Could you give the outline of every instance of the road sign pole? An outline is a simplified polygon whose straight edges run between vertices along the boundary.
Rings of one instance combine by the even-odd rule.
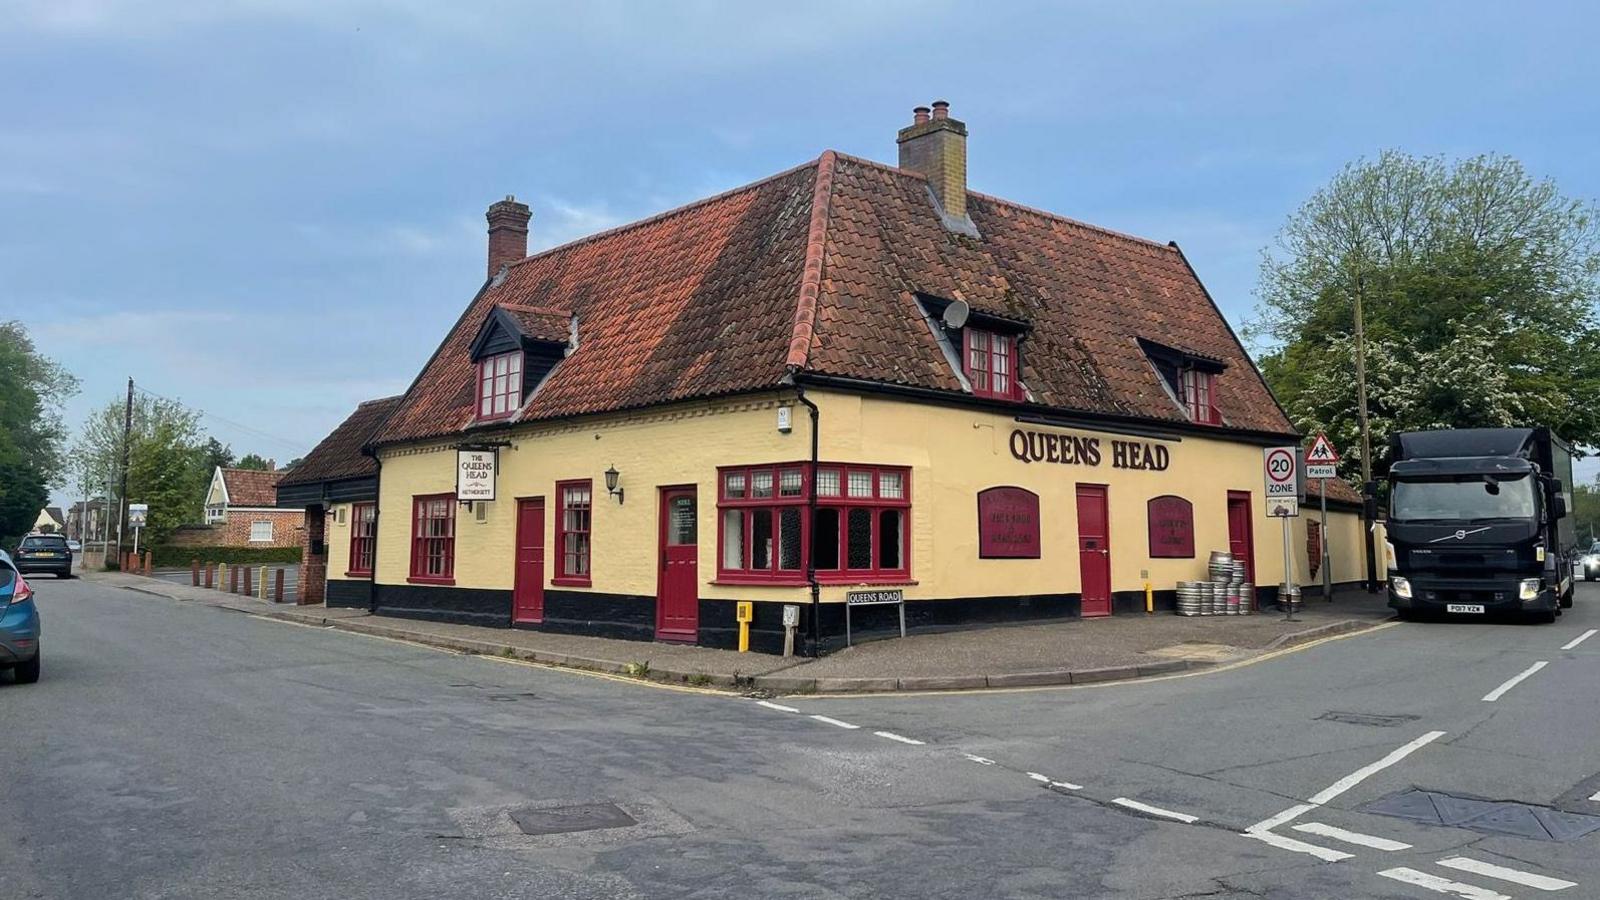
[[[1319,479],[1320,493],[1320,515],[1321,521],[1320,528],[1321,558],[1323,589],[1325,602],[1332,602],[1331,591],[1332,587],[1331,570],[1332,565],[1329,550],[1327,507],[1327,479]]]
[[[1292,589],[1294,585],[1291,532],[1289,517],[1281,517],[1283,534],[1284,564],[1284,580],[1281,600],[1285,611],[1285,621],[1293,621]]]

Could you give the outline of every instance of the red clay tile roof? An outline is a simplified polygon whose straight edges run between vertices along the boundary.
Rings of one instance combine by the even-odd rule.
[[[275,486],[286,472],[275,470],[271,471],[233,468],[223,468],[222,471],[229,507],[271,507],[276,505],[276,497]]]
[[[287,486],[362,477],[376,474],[376,461],[361,452],[390,414],[398,407],[404,396],[397,396],[366,401],[358,405],[355,411],[312,449],[298,465],[282,473],[277,486]]]
[[[1361,496],[1357,489],[1341,478],[1327,480],[1328,496],[1329,501],[1342,501],[1348,503],[1360,504],[1362,500]],[[1307,498],[1314,503],[1321,495],[1319,479],[1307,479]]]
[[[500,303],[499,307],[509,314],[521,329],[524,336],[535,339],[565,343],[570,339],[572,311],[567,309],[539,308]]]
[[[962,386],[924,320],[915,295],[967,300],[975,311],[1032,323],[1023,348],[1023,379],[1037,403],[1063,411],[1187,422],[1137,343],[1141,337],[1223,362],[1214,395],[1228,428],[1283,434],[1294,432],[1233,332],[1176,246],[1130,237],[976,193],[969,195],[969,212],[981,236],[957,235],[941,225],[923,176],[829,151],[815,162],[701,202],[529,257],[512,265],[474,299],[374,441],[384,443],[453,434],[473,424],[473,383],[468,348],[493,305],[570,310],[578,317],[578,348],[555,369],[518,418],[523,421],[632,408],[656,403],[777,387],[790,369],[959,393]]]

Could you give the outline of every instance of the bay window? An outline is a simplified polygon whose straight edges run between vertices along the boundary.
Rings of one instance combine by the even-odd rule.
[[[902,468],[840,464],[819,464],[815,473],[817,504],[814,517],[808,516],[810,465],[805,463],[719,468],[719,550],[718,581],[804,585],[807,559],[813,559],[819,581],[838,583],[909,580],[909,471]]]

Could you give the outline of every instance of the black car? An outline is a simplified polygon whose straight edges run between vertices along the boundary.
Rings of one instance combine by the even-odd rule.
[[[40,572],[53,573],[59,578],[72,578],[72,553],[65,537],[57,534],[34,534],[24,537],[12,559],[18,571],[25,574]]]

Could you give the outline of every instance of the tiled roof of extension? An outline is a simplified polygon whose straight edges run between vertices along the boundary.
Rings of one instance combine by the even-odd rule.
[[[980,237],[957,234],[942,226],[923,176],[830,151],[814,162],[733,191],[520,260],[480,291],[375,440],[386,443],[458,433],[473,423],[473,387],[468,348],[493,305],[574,313],[578,320],[578,349],[558,366],[517,417],[522,422],[778,387],[789,369],[960,394],[962,386],[925,322],[915,294],[966,301],[977,311],[1032,323],[1023,347],[1023,380],[1038,404],[1066,413],[1100,414],[1176,423],[1187,421],[1137,344],[1139,338],[1176,345],[1226,365],[1216,379],[1216,401],[1228,428],[1288,435],[1291,426],[1223,317],[1177,247],[1123,235],[976,193],[969,194],[969,211]],[[559,317],[540,315],[548,327]]]
[[[265,470],[230,468],[223,468],[222,471],[229,507],[270,507],[276,504],[275,486],[287,472],[276,470]]]
[[[283,473],[277,485],[285,487],[373,475],[377,470],[375,461],[362,453],[362,448],[375,434],[390,414],[399,406],[403,396],[397,396],[365,401],[305,456],[299,464]]]

